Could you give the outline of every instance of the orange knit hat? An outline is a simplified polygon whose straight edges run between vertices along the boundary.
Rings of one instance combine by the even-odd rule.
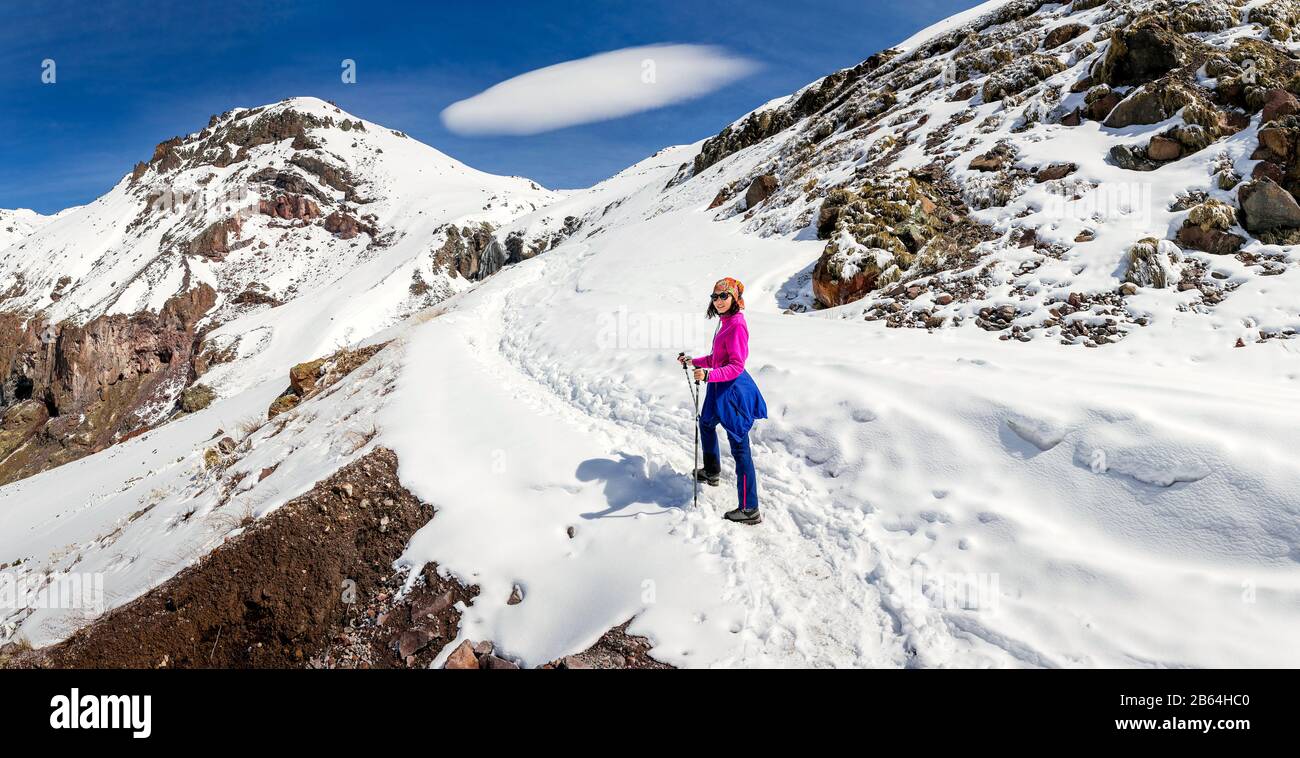
[[[720,286],[725,291],[729,292],[736,301],[738,308],[743,310],[745,306],[743,298],[744,286],[739,280],[728,277],[722,279],[715,283],[715,292]]]

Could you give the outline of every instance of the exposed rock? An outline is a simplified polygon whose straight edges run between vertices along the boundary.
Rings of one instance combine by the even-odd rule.
[[[1247,240],[1243,236],[1227,232],[1211,229],[1206,229],[1189,223],[1180,228],[1176,236],[1177,243],[1187,249],[1194,249],[1218,255],[1236,254]]]
[[[358,348],[343,348],[327,356],[297,364],[289,370],[289,387],[268,407],[268,419],[295,407],[304,400],[322,391],[370,360],[376,353],[389,343],[385,342]]]
[[[1277,163],[1265,160],[1259,162],[1252,171],[1252,179],[1268,178],[1276,183],[1281,184],[1286,180],[1286,172],[1284,168]]]
[[[263,199],[259,201],[259,213],[272,216],[287,220],[300,220],[309,221],[320,216],[319,206],[311,199],[302,195],[286,194],[281,194],[270,200]]]
[[[216,302],[216,292],[205,283],[195,288],[168,300],[160,311],[100,316],[82,325],[68,322],[50,324],[39,316],[26,320],[14,313],[0,314],[0,366],[6,371],[0,390],[0,404],[6,407],[29,398],[41,401],[50,418],[0,461],[0,483],[10,482],[104,449],[120,438],[156,421],[149,408],[173,408],[183,387],[192,380],[197,323]]]
[[[1154,161],[1173,161],[1182,156],[1182,145],[1176,140],[1167,137],[1155,136],[1150,141],[1147,148],[1147,157]]]
[[[365,232],[373,238],[377,236],[377,232],[374,227],[358,220],[349,214],[336,210],[324,219],[323,225],[326,230],[337,235],[342,239],[351,239]]]
[[[1182,247],[1200,250],[1214,254],[1234,254],[1246,243],[1245,237],[1227,231],[1236,225],[1236,214],[1234,208],[1218,200],[1209,200],[1191,209],[1185,222],[1176,235],[1176,240]]]
[[[472,644],[469,640],[463,640],[452,652],[448,657],[444,665],[445,669],[479,670],[479,663]]]
[[[1112,147],[1109,152],[1110,159],[1116,165],[1125,169],[1137,171],[1151,171],[1156,169],[1159,165],[1147,158],[1145,148],[1139,146],[1119,144]]]
[[[1107,85],[1103,84],[1090,88],[1085,96],[1086,113],[1091,120],[1098,121],[1104,121],[1113,110],[1124,98]]]
[[[445,242],[434,254],[434,263],[436,267],[471,280],[480,280],[498,271],[507,262],[508,254],[504,246],[497,242],[490,226],[484,224],[474,228],[449,224],[439,229],[445,236]]]
[[[973,159],[969,165],[969,169],[981,171],[998,171],[1009,165],[1014,159],[1014,154],[1010,147],[1003,144],[999,144],[987,152]]]
[[[1094,80],[1113,85],[1137,84],[1153,80],[1186,63],[1188,44],[1183,37],[1169,28],[1169,22],[1158,14],[1149,14],[1113,31],[1106,54],[1093,73]]]
[[[503,669],[507,670],[514,669],[516,670],[520,668],[517,664],[490,653],[479,657],[479,665],[480,669]]]
[[[746,208],[753,208],[769,197],[776,191],[778,184],[776,177],[770,174],[765,174],[754,178],[748,187],[745,194]]]
[[[197,236],[181,246],[183,253],[196,255],[216,260],[223,260],[226,254],[230,252],[229,236],[232,232],[237,236],[241,228],[241,222],[237,216],[223,221],[215,222],[206,228]]]
[[[1053,163],[1034,174],[1036,182],[1044,182],[1062,179],[1077,170],[1077,165],[1073,163]]]
[[[993,102],[1022,92],[1053,75],[1065,70],[1067,66],[1054,56],[1038,54],[1032,54],[1015,60],[1011,64],[992,73],[986,80],[982,90],[983,97],[986,102]]]
[[[1242,224],[1249,231],[1253,233],[1281,228],[1291,228],[1300,227],[1300,206],[1292,195],[1269,178],[1262,178],[1243,184],[1238,191],[1238,199],[1243,215]]]
[[[1265,93],[1265,103],[1261,113],[1261,123],[1268,123],[1285,116],[1300,113],[1300,99],[1285,89],[1275,88]]]
[[[833,73],[814,85],[807,88],[796,98],[780,107],[762,110],[750,114],[740,124],[727,127],[717,135],[705,141],[691,166],[694,176],[699,174],[728,155],[767,139],[795,123],[820,111],[830,103],[837,102],[856,87],[865,76],[878,70],[897,55],[897,51],[888,50],[876,54],[856,66]],[[892,92],[882,91],[872,101],[875,105],[860,109],[854,117],[866,121],[897,103]]]
[[[895,173],[869,178],[858,191],[841,188],[829,192],[818,214],[818,236],[829,240],[813,271],[813,294],[819,304],[825,307],[838,306],[860,298],[869,291],[898,281],[908,274],[920,275],[931,274],[961,262],[969,250],[990,234],[987,229],[966,219],[966,209],[944,174],[917,172],[911,174]]]
[[[1049,50],[1059,46],[1075,38],[1089,30],[1087,25],[1079,23],[1067,23],[1056,27],[1049,31],[1045,37],[1043,43],[1043,49]]]
[[[397,648],[403,647],[425,666],[454,638],[460,615],[453,604],[415,630],[379,625],[367,611],[390,607],[404,577],[390,569],[414,533],[429,522],[433,510],[405,489],[398,480],[396,455],[378,447],[264,517],[239,523],[243,531],[144,595],[102,616],[60,643],[26,653],[7,665],[28,668],[154,668],[163,660],[168,668],[279,668],[324,666],[327,659],[342,667],[405,666]],[[427,567],[412,593],[451,591],[468,602],[477,590],[438,578],[433,566]],[[343,484],[352,484],[356,496],[371,504],[365,510],[339,496]],[[338,590],[347,579],[355,589],[355,600],[349,600]],[[386,532],[377,528],[381,517],[389,524]]]
[[[1130,94],[1111,110],[1104,122],[1106,126],[1115,128],[1158,123],[1169,118],[1180,109],[1199,100],[1186,86],[1164,82],[1141,87]]]

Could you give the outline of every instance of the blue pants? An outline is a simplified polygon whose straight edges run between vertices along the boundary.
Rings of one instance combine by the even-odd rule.
[[[748,435],[737,437],[728,432],[727,435],[732,455],[735,461],[736,470],[738,507],[745,511],[757,509],[759,505],[757,494],[756,477]],[[714,473],[721,471],[719,442],[716,430],[717,421],[701,420],[700,428],[704,468],[705,472]]]

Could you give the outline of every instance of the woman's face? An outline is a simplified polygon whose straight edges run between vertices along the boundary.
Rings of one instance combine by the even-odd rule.
[[[727,314],[732,306],[732,298],[730,292],[726,290],[725,285],[715,285],[714,293],[715,297],[712,300],[712,304],[717,312],[721,314]],[[723,297],[716,297],[721,294]]]

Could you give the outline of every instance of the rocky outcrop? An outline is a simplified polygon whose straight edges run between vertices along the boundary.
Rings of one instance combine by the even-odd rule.
[[[196,376],[193,364],[199,319],[215,304],[216,292],[203,284],[168,300],[160,312],[101,316],[85,324],[66,323],[50,324],[41,315],[28,319],[14,313],[0,314],[0,366],[5,370],[0,396],[5,418],[0,425],[10,444],[0,452],[0,483],[7,483],[104,449],[124,436],[154,423],[174,406],[182,389]],[[33,403],[44,408],[42,416]]]
[[[441,228],[440,232],[445,235],[444,243],[434,254],[434,266],[458,276],[471,280],[481,280],[500,270],[509,260],[510,255],[505,247],[496,238],[491,227],[487,223],[474,227],[459,227],[449,224]]]
[[[285,220],[295,220],[310,221],[321,216],[321,210],[315,201],[305,196],[285,193],[278,195],[271,199],[259,199],[259,212],[264,215],[268,215]]]
[[[365,223],[346,213],[336,210],[324,219],[323,225],[326,230],[337,235],[342,239],[352,239],[363,233],[368,234],[373,240],[377,235],[377,231],[373,225]]]
[[[237,216],[226,220],[213,223],[203,230],[199,235],[181,245],[181,251],[186,254],[194,255],[220,261],[229,253],[232,247],[230,241],[231,235],[238,236],[241,229],[241,222]]]
[[[1133,23],[1117,29],[1112,33],[1107,51],[1092,76],[1097,81],[1112,85],[1128,85],[1139,84],[1156,79],[1188,62],[1190,42],[1171,28],[1168,20],[1162,16],[1153,14],[1141,17]]]
[[[793,101],[780,107],[751,113],[738,124],[729,126],[716,136],[706,140],[693,162],[693,173],[698,174],[729,155],[769,138],[799,121],[820,111],[833,103],[838,103],[857,86],[864,77],[878,70],[897,55],[897,51],[887,50],[876,54],[854,67],[836,72],[803,90]],[[879,103],[878,110],[862,109],[857,116],[861,124],[897,103],[892,92],[882,91],[874,101]]]
[[[871,177],[860,189],[839,188],[828,193],[817,218],[818,237],[829,240],[813,270],[812,289],[818,306],[834,307],[858,300],[869,292],[912,276],[922,276],[961,263],[980,240],[988,238],[988,230],[968,218],[966,208],[945,174],[937,171]]]
[[[388,343],[384,342],[360,348],[344,348],[326,356],[294,365],[289,372],[289,386],[272,403],[268,409],[267,418],[272,418],[295,407],[302,402],[333,384],[367,362]]]

